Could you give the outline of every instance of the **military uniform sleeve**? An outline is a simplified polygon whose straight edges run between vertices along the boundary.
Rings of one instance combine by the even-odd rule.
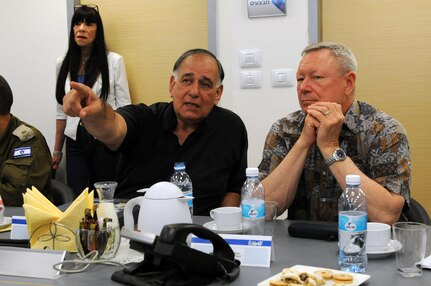
[[[51,166],[52,162],[49,148],[45,140],[41,134],[37,135],[15,147],[12,151],[9,157],[3,164],[3,168],[1,174],[0,189],[0,193],[6,206],[22,206],[23,202],[22,194],[33,185],[44,194],[47,198],[51,200],[50,186],[51,174]],[[20,150],[23,154],[17,154]]]
[[[52,160],[51,153],[44,138],[36,137],[33,147],[34,152],[33,159],[28,176],[28,181],[27,186],[29,187],[34,186],[40,191],[50,200],[52,200],[51,187],[51,182]]]
[[[3,165],[3,169],[1,177],[0,191],[3,201],[6,206],[21,206],[23,202],[22,194],[26,189],[26,183],[28,180],[28,176],[31,164],[32,164],[33,158],[24,158],[14,159],[12,158],[5,161]]]

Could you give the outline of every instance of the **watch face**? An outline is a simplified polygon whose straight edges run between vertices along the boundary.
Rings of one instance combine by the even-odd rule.
[[[337,149],[336,151],[336,155],[338,158],[339,159],[344,159],[346,155],[345,156],[345,152],[341,149]]]

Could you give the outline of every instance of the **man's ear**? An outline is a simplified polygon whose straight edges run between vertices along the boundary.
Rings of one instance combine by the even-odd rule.
[[[217,88],[216,93],[215,104],[218,104],[221,99],[223,91],[223,85],[219,85],[221,86]]]
[[[351,71],[347,73],[346,72],[345,78],[346,82],[345,93],[349,95],[353,93],[355,88],[356,77],[356,73],[352,71]]]
[[[173,90],[176,83],[176,80],[174,76],[172,75],[171,74],[169,85],[169,91],[171,95],[171,98],[173,98]]]

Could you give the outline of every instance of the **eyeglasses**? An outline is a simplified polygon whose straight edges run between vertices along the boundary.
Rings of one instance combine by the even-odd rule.
[[[74,6],[74,11],[78,10],[80,8],[90,8],[96,10],[98,13],[99,11],[98,6],[94,4],[78,4]]]

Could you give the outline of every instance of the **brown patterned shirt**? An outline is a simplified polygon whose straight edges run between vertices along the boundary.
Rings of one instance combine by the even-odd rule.
[[[405,129],[399,122],[385,113],[364,102],[354,101],[345,118],[339,140],[340,146],[362,172],[390,191],[403,196],[408,204],[409,200],[411,167],[409,146]],[[338,198],[342,191],[329,169],[324,163],[324,159],[316,144],[313,144],[308,153],[298,186],[297,192],[293,202],[288,211],[288,218],[300,220],[338,221]],[[286,117],[279,120],[273,124],[267,136],[263,152],[263,157],[259,166],[260,176],[262,180],[272,172],[281,162],[298,139],[302,131],[305,118],[305,114],[301,110],[290,114]]]

